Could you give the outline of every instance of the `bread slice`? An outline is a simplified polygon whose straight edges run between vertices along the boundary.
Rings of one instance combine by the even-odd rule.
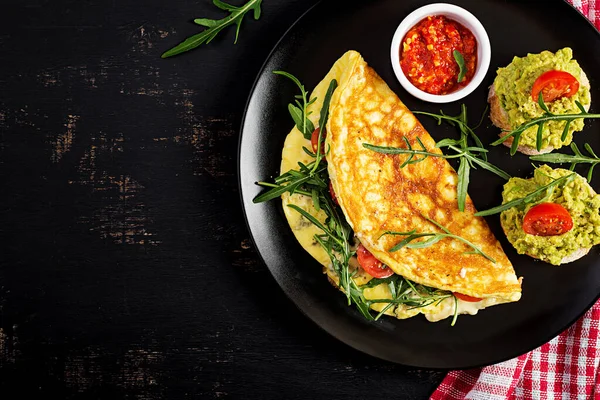
[[[591,248],[581,248],[564,257],[561,261],[561,265],[575,261],[587,255]]]
[[[560,265],[568,263],[573,262],[583,257],[588,254],[591,248],[579,248],[574,251],[566,256],[562,258]],[[596,193],[589,183],[587,183],[588,188],[591,194],[595,195]],[[529,256],[533,258],[540,259],[540,258],[531,254],[525,253]],[[502,228],[504,233],[508,238],[508,235],[503,225]]]
[[[568,263],[573,262],[587,255],[591,248],[579,248],[563,258],[561,261],[560,265]],[[533,258],[540,259],[539,257],[532,255],[533,254],[525,253],[529,256]],[[503,226],[503,230],[506,236],[508,236],[506,231]]]
[[[500,137],[504,136],[504,132],[510,131],[512,128],[509,123],[507,113],[502,106],[500,101],[495,91],[494,83],[490,87],[488,94],[488,101],[490,105],[490,117],[494,125],[501,129],[502,131],[499,135]],[[554,147],[550,146],[544,148],[539,151],[536,148],[527,146],[519,145],[516,150],[527,155],[535,155],[548,153],[554,150]],[[580,79],[580,84],[584,87],[590,88],[590,81],[583,70]],[[503,142],[506,147],[511,147],[514,139],[512,137]],[[584,107],[588,112],[591,102]]]

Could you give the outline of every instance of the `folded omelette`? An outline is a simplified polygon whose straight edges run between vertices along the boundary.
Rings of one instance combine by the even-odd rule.
[[[326,90],[333,78],[339,84],[331,99],[326,134],[328,173],[339,204],[358,242],[397,274],[417,284],[480,299],[475,301],[463,301],[452,296],[423,307],[377,302],[370,305],[373,310],[403,319],[422,313],[429,321],[437,321],[457,313],[475,314],[478,310],[492,305],[516,301],[521,298],[521,283],[508,259],[484,219],[473,215],[476,211],[471,199],[467,198],[465,212],[457,211],[457,174],[444,158],[428,157],[420,162],[401,167],[408,156],[380,154],[365,148],[363,144],[406,148],[406,141],[419,147],[417,137],[429,152],[439,152],[433,139],[395,94],[357,52],[349,51],[338,60],[309,97],[317,100],[309,106],[309,117],[316,126]],[[314,235],[323,234],[321,230],[288,205],[293,204],[303,209],[323,223],[327,217],[324,212],[315,208],[310,196],[284,193],[282,198],[285,215],[299,243],[321,264],[331,281],[337,285],[339,280],[327,253],[314,239]],[[471,252],[472,248],[460,241],[448,237],[426,248],[405,248],[389,252],[403,237],[382,234],[387,231],[408,232],[440,232],[427,218],[434,220],[452,233],[470,241],[495,261]],[[281,173],[298,168],[298,161],[307,164],[314,159],[302,149],[311,145],[295,127],[286,139],[282,155]],[[366,299],[392,299],[389,284],[365,286],[363,293]],[[373,278],[353,264],[357,270],[353,278],[358,285],[364,285]]]

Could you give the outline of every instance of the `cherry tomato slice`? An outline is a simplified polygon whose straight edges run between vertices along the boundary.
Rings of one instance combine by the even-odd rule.
[[[335,205],[339,205],[339,203],[337,199],[337,197],[334,191],[331,181],[329,183],[329,190],[332,200]]]
[[[537,236],[552,236],[564,234],[573,228],[573,221],[571,216],[567,210],[562,205],[554,203],[541,203],[531,208],[524,217],[523,224],[523,229],[525,233]]]
[[[386,278],[394,274],[392,270],[374,257],[362,244],[359,244],[357,251],[357,255],[358,261],[360,265],[367,273],[375,278]]]
[[[311,136],[311,143],[313,152],[316,154],[318,145],[320,128],[316,128],[313,132]],[[322,139],[320,152],[323,156],[325,153],[325,135],[323,135],[321,139],[321,141]]]
[[[459,299],[464,301],[467,302],[478,302],[482,300],[481,298],[478,298],[455,292],[453,292],[453,295]]]
[[[579,89],[579,82],[573,75],[564,71],[552,70],[546,72],[539,76],[533,85],[531,94],[533,101],[538,102],[539,93],[542,92],[544,102],[551,102],[562,97],[570,97],[576,94]]]

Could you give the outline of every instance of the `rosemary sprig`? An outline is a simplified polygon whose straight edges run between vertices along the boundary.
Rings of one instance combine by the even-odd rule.
[[[577,145],[573,142],[570,146],[574,154],[572,155],[557,153],[546,154],[531,156],[529,160],[557,164],[570,163],[570,169],[572,172],[577,164],[587,163],[591,165],[588,171],[587,177],[587,181],[591,183],[594,167],[600,163],[600,158],[595,153],[589,144],[585,142],[584,147],[589,154],[589,156],[584,155],[579,149]]]
[[[308,100],[308,93],[298,79],[290,73],[283,71],[273,71],[273,73],[279,75],[287,77],[297,85],[301,92],[301,94],[296,96],[295,104],[291,103],[288,106],[288,110],[298,129],[303,135],[305,139],[310,139],[315,128],[312,122],[308,117],[311,113],[307,111],[307,108],[316,101],[316,98]]]
[[[430,247],[445,238],[451,238],[460,241],[473,249],[473,251],[467,254],[478,254],[495,263],[495,259],[485,253],[477,246],[471,242],[457,235],[453,234],[446,228],[433,219],[423,216],[426,220],[443,231],[445,233],[433,232],[428,232],[418,233],[415,229],[405,232],[387,231],[382,235],[408,236],[390,249],[389,252],[395,252],[405,247],[411,249],[418,249]],[[429,237],[429,239],[414,242],[417,239],[423,238],[425,237]]]
[[[538,99],[538,104],[544,112],[540,117],[535,118],[516,128],[508,132],[498,140],[494,141],[491,145],[495,146],[500,144],[512,137],[513,141],[510,151],[510,155],[514,155],[517,151],[521,135],[528,129],[535,126],[538,127],[536,138],[536,150],[540,152],[543,140],[542,135],[543,129],[546,123],[552,121],[565,121],[565,125],[560,140],[565,141],[568,135],[570,124],[577,119],[595,119],[600,118],[600,114],[588,113],[580,102],[576,101],[575,102],[580,111],[579,113],[569,114],[556,114],[552,113],[544,102],[542,92],[540,92]]]
[[[460,115],[450,116],[440,111],[440,115],[426,112],[415,112],[415,114],[427,115],[437,119],[438,125],[445,121],[454,126],[458,127],[461,133],[460,139],[443,139],[436,144],[436,148],[446,148],[451,150],[456,154],[440,154],[431,152],[426,149],[419,137],[416,139],[421,149],[417,150],[413,149],[407,138],[403,136],[406,148],[378,146],[363,143],[363,147],[383,154],[405,154],[410,155],[400,168],[422,161],[428,157],[435,157],[448,159],[459,158],[457,197],[459,211],[464,211],[470,178],[470,170],[478,166],[491,172],[505,179],[510,179],[510,175],[487,161],[487,151],[472,128],[468,126],[466,105],[462,104]],[[476,146],[470,146],[468,142],[469,137],[474,140]],[[423,156],[418,159],[414,156]]]
[[[496,214],[516,206],[521,206],[538,201],[540,196],[545,192],[548,193],[556,187],[562,184],[567,184],[573,180],[577,174],[573,173],[554,180],[548,184],[540,187],[523,198],[516,199],[499,206],[486,210],[475,213],[474,216],[487,216]]]
[[[457,80],[458,83],[461,83],[464,79],[466,75],[467,71],[467,69],[465,61],[463,56],[458,50],[454,50],[453,52],[453,56],[455,60],[459,67],[459,74]]]
[[[204,18],[194,19],[195,24],[208,28],[201,32],[188,38],[178,45],[162,54],[162,58],[170,57],[193,49],[205,43],[210,43],[218,34],[222,30],[228,26],[236,24],[236,34],[234,43],[237,43],[241,24],[244,17],[248,12],[253,11],[253,16],[255,20],[259,20],[261,13],[261,4],[262,0],[250,0],[245,4],[239,7],[228,4],[220,0],[213,0],[213,4],[222,10],[230,12],[230,15],[218,20]]]

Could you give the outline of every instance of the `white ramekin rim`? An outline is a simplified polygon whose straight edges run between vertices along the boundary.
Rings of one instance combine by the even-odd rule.
[[[435,103],[448,103],[464,98],[475,90],[483,81],[489,68],[491,57],[491,46],[486,30],[478,19],[468,11],[458,6],[444,3],[434,3],[417,9],[404,18],[396,30],[392,40],[390,54],[393,70],[401,85],[412,95],[424,101]],[[443,15],[460,23],[472,32],[477,41],[477,70],[471,81],[465,86],[454,92],[443,95],[436,95],[424,92],[413,85],[404,74],[400,65],[400,48],[402,41],[408,30],[424,18],[431,15]]]

